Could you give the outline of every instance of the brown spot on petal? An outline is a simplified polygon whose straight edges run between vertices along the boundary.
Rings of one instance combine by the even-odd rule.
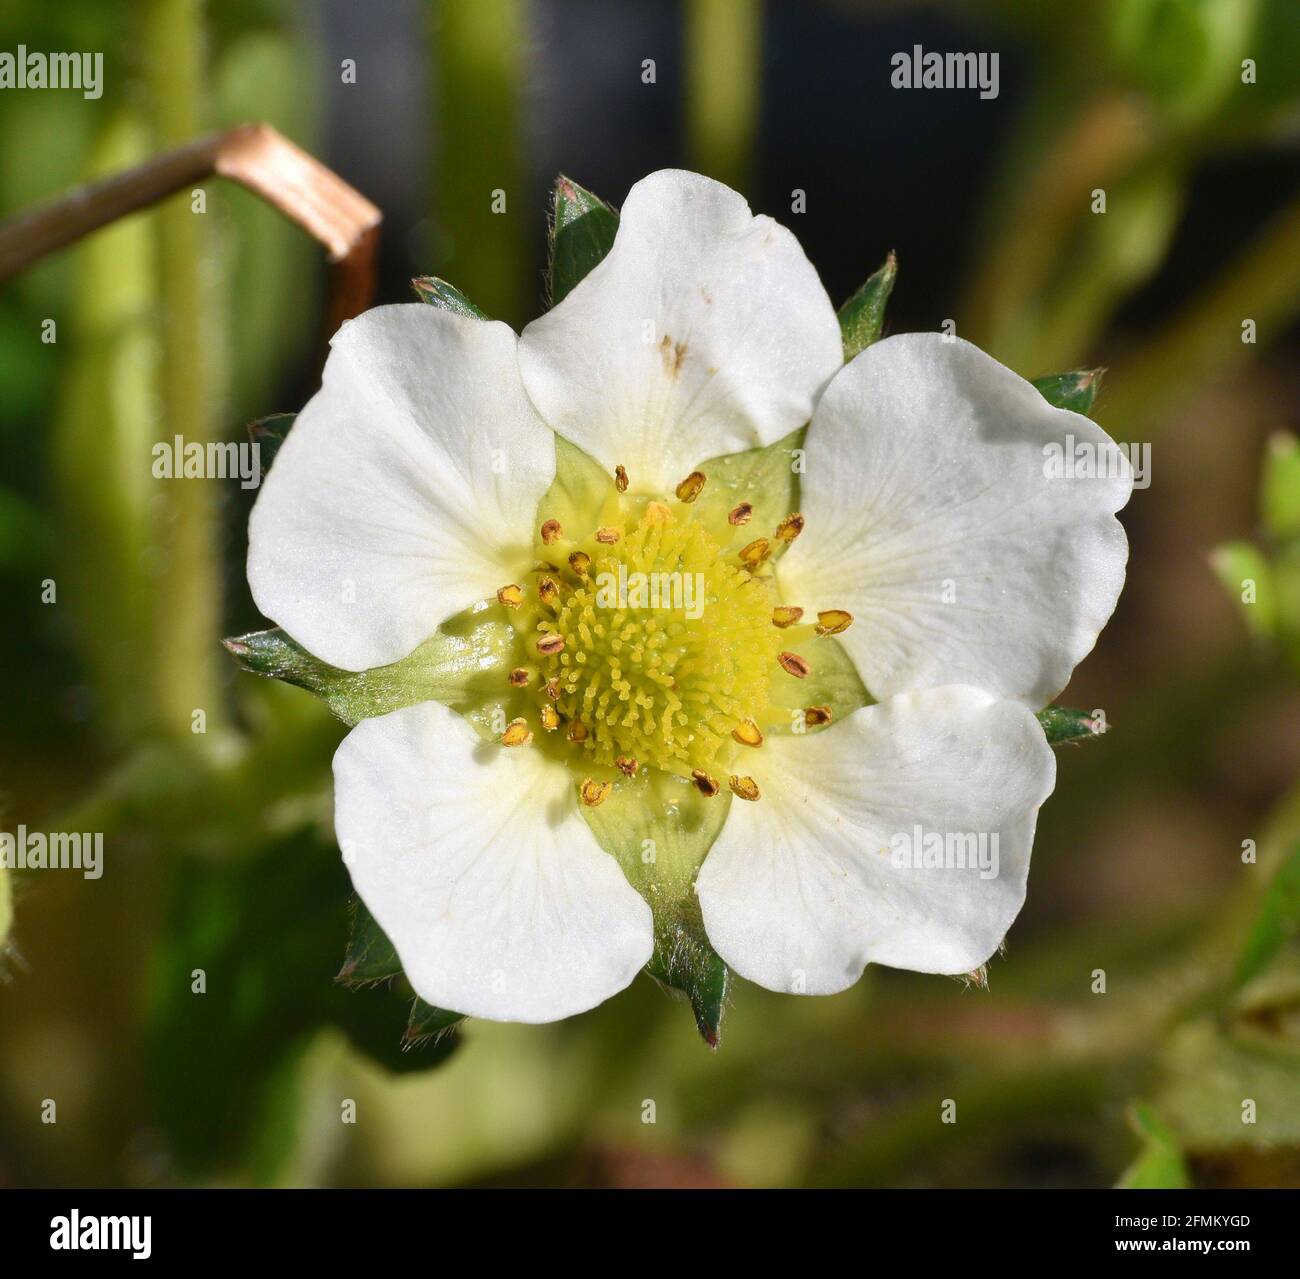
[[[660,343],[660,350],[665,369],[671,376],[677,377],[687,352],[687,345],[682,342],[675,342],[669,335],[665,334]]]

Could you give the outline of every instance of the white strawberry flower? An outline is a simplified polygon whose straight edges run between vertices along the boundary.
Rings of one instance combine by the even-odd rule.
[[[1132,475],[1066,479],[1045,467],[1045,446],[1116,448],[1090,419],[1050,405],[1033,386],[966,342],[931,333],[888,337],[844,364],[837,314],[794,236],[718,182],[671,170],[650,175],[629,192],[611,250],[561,302],[523,330],[421,304],[375,308],[336,334],[320,390],[299,416],[265,481],[251,519],[248,577],[259,608],[322,661],[351,672],[399,664],[450,619],[493,620],[504,642],[459,658],[466,687],[488,687],[474,716],[427,699],[356,724],[335,755],[336,831],[357,892],[394,945],[415,991],[431,1004],[490,1019],[544,1022],[587,1010],[627,986],[665,942],[660,911],[701,919],[707,942],[736,973],[774,990],[829,994],[851,985],[870,962],[934,973],[967,973],[994,953],[1023,904],[1037,811],[1055,785],[1054,757],[1034,713],[1059,693],[1111,614],[1122,586],[1128,546],[1114,513],[1128,500]],[[936,865],[897,857],[898,844],[921,834],[991,840],[996,864]],[[702,609],[600,593],[597,584],[641,574],[702,584]],[[800,510],[777,510],[795,460]],[[810,422],[797,454],[775,445]]]

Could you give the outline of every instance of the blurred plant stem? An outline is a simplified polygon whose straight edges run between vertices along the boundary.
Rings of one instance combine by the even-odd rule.
[[[520,102],[527,77],[524,44],[527,38],[524,0],[435,0],[433,37],[437,92],[439,153],[434,168],[437,184],[435,203],[437,219],[446,238],[446,258],[439,271],[455,278],[475,304],[489,315],[521,328],[533,299],[522,296],[526,279],[524,230],[529,215],[520,137]]]
[[[1300,312],[1300,200],[1287,207],[1145,345],[1117,364],[1108,375],[1104,391],[1104,419],[1110,432],[1126,439],[1149,439],[1166,424],[1209,382],[1235,373],[1263,347],[1279,337]],[[1243,341],[1243,321],[1252,320],[1257,328],[1253,344]]]
[[[169,736],[190,735],[192,713],[203,710],[208,734],[220,731],[226,719],[217,670],[221,613],[220,540],[216,488],[206,483],[174,482],[164,487],[158,612],[154,622],[159,728]],[[162,356],[161,378],[162,440],[183,434],[187,444],[215,438],[221,380],[221,339],[217,318],[218,296],[206,212],[195,212],[184,193],[167,201],[153,217],[158,260]],[[174,146],[200,135],[205,124],[202,4],[197,0],[150,0],[143,12],[144,81],[158,149]]]
[[[760,108],[762,29],[762,7],[758,0],[687,0],[685,11],[686,99],[687,148],[691,167],[742,192],[748,190],[753,180],[753,153]]]

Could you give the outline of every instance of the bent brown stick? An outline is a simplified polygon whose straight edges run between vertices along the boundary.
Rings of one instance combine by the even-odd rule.
[[[159,156],[131,170],[81,186],[0,225],[0,283],[25,270],[45,256],[110,223],[214,175],[237,182],[271,204],[324,245],[332,266],[328,332],[366,308],[374,292],[375,259],[381,215],[379,209],[325,166],[266,124],[252,123],[210,135]]]

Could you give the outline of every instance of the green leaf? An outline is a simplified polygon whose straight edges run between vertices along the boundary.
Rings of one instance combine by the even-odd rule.
[[[613,244],[620,219],[614,208],[568,178],[562,176],[557,179],[554,190],[549,273],[552,305],[558,304],[608,253]]]
[[[351,904],[351,927],[343,965],[336,977],[337,981],[353,987],[370,985],[395,978],[403,972],[394,947],[360,898],[354,895]]]
[[[1300,841],[1293,846],[1267,888],[1259,911],[1244,944],[1234,975],[1234,984],[1240,988],[1259,975],[1284,945],[1300,940]]]
[[[412,286],[421,301],[451,312],[462,317],[486,320],[491,318],[473,303],[457,288],[441,278],[432,276],[421,276],[412,279]]]
[[[496,602],[484,602],[445,622],[432,637],[400,662],[362,672],[345,671],[320,661],[279,628],[226,639],[223,644],[245,670],[305,688],[325,700],[331,711],[348,725],[423,701],[436,700],[453,707],[482,727],[491,713],[488,703],[499,699],[509,667],[515,635]]]
[[[684,993],[690,1001],[699,1032],[710,1047],[718,1047],[729,982],[728,971],[707,940],[694,887],[695,875],[724,822],[732,799],[727,791],[705,800],[687,780],[659,773],[617,783],[613,794],[601,806],[581,810],[600,846],[617,859],[629,881],[652,907],[656,947],[646,972],[667,986]]]
[[[1210,555],[1210,565],[1222,588],[1236,604],[1247,629],[1259,639],[1276,636],[1278,619],[1278,593],[1275,586],[1274,570],[1261,549],[1249,542],[1235,541],[1218,546]]]
[[[275,414],[258,419],[249,424],[248,429],[250,441],[257,446],[260,465],[260,475],[259,480],[264,479],[296,419],[296,414]]]
[[[1080,370],[1033,379],[1033,384],[1048,402],[1055,407],[1066,409],[1086,415],[1090,413],[1106,369],[1097,368],[1089,370]]]
[[[1261,478],[1261,514],[1264,527],[1273,538],[1282,541],[1300,537],[1300,443],[1295,436],[1285,432],[1278,432],[1271,437],[1267,446]]]
[[[844,359],[846,363],[881,337],[886,307],[898,273],[896,255],[891,250],[885,262],[841,307],[838,314],[842,334]]]
[[[1093,712],[1074,709],[1056,705],[1052,705],[1037,713],[1036,717],[1044,729],[1048,742],[1054,745],[1082,740],[1098,736],[1106,730],[1106,726],[1098,723],[1093,717]]]
[[[1127,1118],[1130,1126],[1143,1144],[1138,1155],[1117,1183],[1117,1189],[1182,1189],[1190,1187],[1191,1181],[1185,1162],[1173,1134],[1148,1104],[1138,1103],[1129,1108]]]

